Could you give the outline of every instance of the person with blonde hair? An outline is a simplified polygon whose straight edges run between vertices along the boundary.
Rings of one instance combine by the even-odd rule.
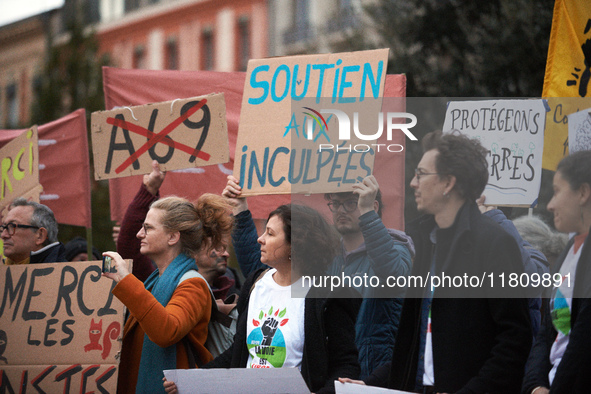
[[[172,196],[155,201],[152,205],[137,236],[141,242],[140,252],[151,259],[157,268],[143,283],[129,272],[127,265],[117,252],[106,252],[102,254],[113,259],[115,271],[103,274],[118,283],[111,292],[128,308],[130,315],[125,325],[118,382],[118,392],[127,393],[163,392],[162,382],[164,369],[189,368],[189,356],[182,338],[187,338],[198,357],[198,365],[202,365],[212,360],[212,356],[205,346],[208,325],[212,308],[210,292],[206,281],[198,272],[194,257],[207,245],[213,250],[223,247],[223,239],[231,233],[233,223],[228,204],[222,197],[211,194],[204,194],[194,203],[182,198]]]

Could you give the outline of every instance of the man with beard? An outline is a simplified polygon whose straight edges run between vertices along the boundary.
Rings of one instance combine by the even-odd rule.
[[[238,295],[239,289],[237,286],[238,282],[234,273],[228,266],[228,262],[229,254],[225,246],[221,249],[217,250],[208,250],[208,248],[202,249],[199,254],[195,257],[199,272],[209,284],[216,299],[222,301],[221,305],[218,301],[218,306],[224,308],[223,301],[234,294]],[[224,240],[227,246],[230,240]]]
[[[378,183],[374,176],[368,176],[361,182],[354,185],[352,192],[330,193],[324,195],[332,214],[334,225],[342,237],[341,253],[336,257],[328,271],[328,275],[354,277],[358,276],[379,277],[382,283],[390,276],[408,275],[411,268],[411,259],[414,254],[414,247],[412,241],[404,232],[386,228],[381,220],[383,206]],[[356,324],[356,342],[359,352],[359,362],[361,366],[361,380],[369,375],[374,369],[390,360],[396,337],[404,293],[404,289],[389,289],[395,292],[384,292],[382,288],[374,288],[370,286],[356,288],[363,298]]]

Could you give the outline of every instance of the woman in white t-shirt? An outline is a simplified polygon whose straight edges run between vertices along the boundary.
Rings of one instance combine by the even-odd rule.
[[[557,260],[555,271],[562,280],[553,290],[544,323],[539,333],[529,359],[524,383],[523,392],[529,394],[562,393],[591,393],[591,242],[589,238],[589,230],[591,226],[591,151],[578,151],[564,158],[559,164],[553,180],[554,195],[548,205],[548,210],[553,213],[555,226],[559,231],[574,234],[562,255]]]
[[[353,379],[357,378],[360,371],[357,349],[354,342],[355,332],[354,326],[360,303],[348,289],[330,292],[312,285],[301,276],[322,275],[337,251],[338,239],[333,229],[317,211],[303,205],[290,204],[280,206],[269,215],[264,234],[258,237],[254,223],[248,209],[235,210],[235,233],[233,237],[234,249],[239,260],[256,260],[260,267],[245,280],[238,304],[239,316],[233,346],[203,368],[299,368],[310,391],[317,393],[334,393],[334,380],[345,375]],[[234,192],[230,192],[227,186],[223,193],[245,208],[245,199],[235,199],[240,195],[237,183],[232,180],[228,182]],[[164,382],[168,392],[175,392],[175,386],[170,382]],[[288,390],[277,382],[277,393]]]

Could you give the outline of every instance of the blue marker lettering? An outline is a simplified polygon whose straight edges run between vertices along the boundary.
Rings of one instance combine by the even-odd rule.
[[[299,95],[295,92],[298,84],[298,77],[299,65],[295,64],[293,72],[293,76],[291,88],[291,95],[292,99],[298,101],[302,99],[306,95],[309,85],[310,74],[311,66],[310,64],[306,65],[306,70],[303,89],[301,94]]]
[[[361,69],[359,65],[355,65],[353,66],[349,66],[343,67],[343,70],[340,85],[338,97],[339,97],[339,103],[354,103],[357,99],[353,97],[344,97],[344,89],[353,86],[352,82],[346,82],[347,72],[357,72]]]
[[[335,103],[337,95],[338,82],[339,80],[340,68],[337,68],[335,71],[335,76],[333,84],[332,100],[331,103]],[[336,63],[337,66],[339,66],[342,62],[341,58],[340,60],[339,58]]]
[[[248,101],[249,104],[257,105],[264,102],[268,96],[269,92],[269,85],[268,81],[262,80],[264,81],[257,81],[256,77],[259,72],[265,71],[269,71],[269,65],[262,65],[256,67],[251,74],[250,83],[251,87],[256,89],[257,88],[262,88],[263,92],[259,98],[249,98]]]
[[[360,97],[360,101],[364,101],[365,95],[366,82],[368,79],[371,86],[372,92],[374,98],[378,98],[382,75],[383,69],[383,60],[378,63],[377,75],[373,74],[370,63],[365,63],[364,66],[361,86]]]
[[[256,156],[256,151],[251,151],[251,157],[249,169],[248,189],[252,189],[253,171],[256,171],[258,179],[260,186],[265,186],[266,180],[266,175],[269,156],[269,147],[266,147],[264,152],[263,163],[263,169],[261,173]]]
[[[271,95],[274,102],[280,102],[286,97],[289,92],[290,70],[287,65],[282,64],[276,69],[272,79],[271,86],[272,86],[271,91]],[[281,71],[285,71],[285,86],[282,95],[278,97],[276,93],[277,89],[277,80],[279,75]]]
[[[291,149],[290,159],[288,179],[291,184],[296,184],[301,178],[304,171],[304,164],[306,157],[306,150],[302,150],[302,156],[300,162],[300,166],[299,174],[295,178],[294,171],[296,166],[295,163],[297,155],[297,149]]]
[[[275,151],[271,157],[271,159],[269,163],[269,182],[271,186],[276,187],[280,186],[284,181],[286,177],[282,176],[279,180],[275,181],[273,178],[272,171],[273,173],[274,165],[275,161],[278,154],[281,153],[289,154],[290,152],[288,148],[284,147],[280,147],[275,150]]]
[[[314,70],[318,70],[320,71],[319,75],[318,86],[316,97],[316,103],[319,103],[321,97],[325,70],[328,69],[334,68],[335,64],[316,64],[312,66],[313,71]]]

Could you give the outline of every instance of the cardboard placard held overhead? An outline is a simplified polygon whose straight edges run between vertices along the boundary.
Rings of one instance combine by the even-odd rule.
[[[115,282],[101,275],[102,261],[86,262],[0,266],[0,287],[3,291],[0,306],[0,356],[0,380],[2,387],[10,392],[27,392],[35,387],[40,392],[68,392],[67,387],[80,387],[82,392],[116,392],[117,375],[121,346],[125,306],[110,293]]]
[[[586,150],[591,150],[591,108],[587,108],[587,109],[568,115],[568,129],[569,153]]]
[[[532,206],[536,204],[541,183],[545,123],[547,107],[544,100],[478,100],[473,101],[463,101],[449,102],[442,131],[447,134],[456,130],[478,140],[488,152],[487,159],[489,167],[489,176],[488,183],[483,193],[486,197],[485,203],[489,205],[512,206]]]
[[[229,147],[227,125],[225,115],[225,103],[223,93],[209,95],[140,106],[120,108],[109,111],[92,112],[91,123],[95,173],[96,180],[151,173],[151,162],[156,159],[163,171],[198,167],[229,162]]]
[[[546,100],[550,109],[546,116],[546,122],[544,142],[543,168],[548,170],[555,171],[560,160],[569,154],[569,115],[573,114],[591,106],[591,97],[549,97],[544,99]]]
[[[374,151],[368,146],[379,137],[375,132],[379,125],[378,118],[381,108],[387,65],[388,49],[333,54],[307,55],[249,60],[246,78],[235,155],[234,176],[240,180],[243,195],[302,193],[320,193],[352,190],[351,184],[373,173]],[[352,113],[360,113],[363,120],[369,122],[374,138],[361,138],[351,131],[357,123]],[[345,125],[348,129],[347,137],[342,138]],[[346,172],[351,182],[342,182]],[[355,152],[359,142],[367,144]],[[325,144],[325,151],[320,151],[320,144]],[[357,129],[367,130],[364,126]]]
[[[38,142],[38,135],[37,126],[33,126],[0,149],[0,169],[1,173],[0,180],[0,212],[12,202],[16,197],[26,196],[31,198],[36,201],[40,201],[38,192],[42,190],[39,186],[39,165]]]

